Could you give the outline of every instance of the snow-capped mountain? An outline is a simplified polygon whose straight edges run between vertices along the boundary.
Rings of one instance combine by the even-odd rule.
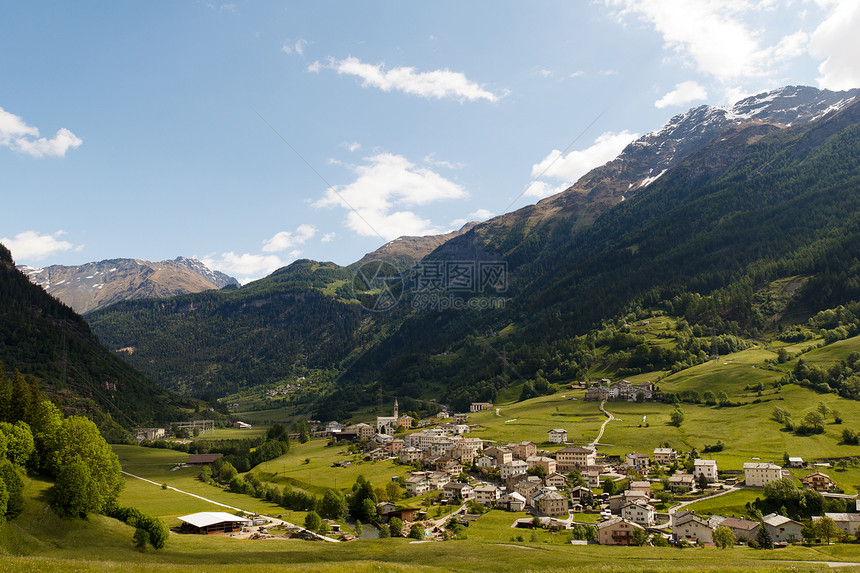
[[[158,298],[222,288],[228,285],[239,285],[236,279],[209,269],[201,261],[179,257],[174,260],[155,262],[133,259],[113,259],[72,266],[54,265],[42,268],[23,266],[17,267],[34,283],[78,312],[83,313],[125,300],[141,298]]]

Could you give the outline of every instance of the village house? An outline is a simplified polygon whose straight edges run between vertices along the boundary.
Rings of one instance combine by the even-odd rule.
[[[451,476],[447,472],[443,471],[433,471],[428,474],[428,478],[430,485],[431,489],[442,489],[443,486],[451,481]]]
[[[654,460],[656,464],[661,465],[670,465],[677,460],[677,453],[674,449],[670,448],[655,448],[653,452]]]
[[[609,384],[609,379],[603,379],[586,390],[585,397],[585,401],[600,401],[604,400],[615,401],[635,401],[641,398],[643,400],[651,400],[653,397],[654,387],[652,383],[648,382],[640,384],[634,384],[626,380],[622,380],[615,383]]]
[[[713,539],[712,535],[713,529],[710,522],[690,511],[682,510],[672,515],[670,520],[672,530],[676,540],[684,539],[701,543],[712,543]]]
[[[788,470],[783,470],[780,466],[770,463],[761,463],[747,462],[743,465],[746,486],[751,487],[764,487],[766,484],[784,477],[790,477]]]
[[[626,520],[620,517],[614,517],[596,525],[598,533],[598,543],[602,545],[623,545],[628,546],[633,544],[632,537],[635,530],[643,528],[637,524]]]
[[[425,474],[416,472],[410,477],[405,480],[405,488],[408,497],[414,497],[430,491],[431,489],[430,481]]]
[[[544,483],[548,486],[559,488],[567,487],[568,481],[564,475],[557,472],[553,472],[548,475],[544,478]]]
[[[468,420],[468,414],[466,413],[455,413],[453,416],[453,420],[455,424],[466,424]]]
[[[629,485],[629,491],[638,491],[650,496],[651,486],[650,482],[646,481],[631,481]]]
[[[572,471],[584,471],[590,466],[595,465],[596,452],[593,448],[587,447],[569,446],[556,452],[557,471],[564,473],[568,473]]]
[[[649,495],[641,492],[636,492],[627,490],[617,495],[610,496],[608,501],[610,510],[612,514],[619,515],[623,507],[631,503],[638,501],[648,502],[650,498]]]
[[[737,518],[728,517],[718,522],[718,526],[725,526],[732,530],[736,542],[741,538],[748,540],[755,539],[760,526],[760,522]]]
[[[548,475],[556,472],[557,466],[556,460],[545,456],[530,456],[526,461],[529,470],[539,467],[543,468],[545,475]]]
[[[567,442],[567,431],[564,429],[552,429],[548,431],[548,441],[551,443],[557,443],[562,444]]]
[[[789,518],[782,516],[777,513],[773,513],[763,517],[762,521],[766,529],[774,542],[791,542],[800,541],[802,538],[801,532],[803,524]]]
[[[474,465],[480,468],[493,468],[496,464],[496,459],[488,455],[482,455],[477,457],[474,461]]]
[[[477,503],[487,506],[493,506],[500,496],[500,491],[496,486],[489,484],[484,484],[474,488],[474,498]]]
[[[656,508],[643,500],[637,500],[628,504],[621,508],[621,516],[626,520],[631,521],[643,527],[650,527],[655,523],[656,517]]]
[[[831,518],[842,531],[849,535],[856,535],[860,526],[860,514],[856,513],[825,513],[825,516]],[[819,516],[813,516],[812,520],[815,522],[821,517]]]
[[[827,491],[835,488],[836,486],[835,482],[826,474],[819,471],[817,471],[801,478],[800,481],[807,487],[819,491]]]
[[[800,457],[789,457],[788,459],[789,463],[789,467],[794,468],[801,469],[806,466],[804,460]]]
[[[424,456],[424,452],[416,447],[405,447],[399,451],[398,457],[399,461],[404,464],[408,464],[412,465],[420,461]]]
[[[493,447],[484,449],[482,453],[495,459],[495,465],[500,467],[511,462],[513,459],[513,455],[511,451],[505,448]]]
[[[568,498],[556,491],[547,489],[534,498],[534,503],[539,513],[550,516],[564,515],[568,515]]]
[[[700,476],[704,476],[708,483],[712,483],[718,481],[718,477],[717,462],[714,460],[694,459],[694,465],[693,476],[698,482]]]
[[[695,477],[691,474],[677,473],[669,477],[669,489],[674,492],[686,492],[692,490],[695,486]]]
[[[514,460],[500,466],[500,475],[501,479],[505,480],[526,474],[529,467],[525,461],[521,460]]]
[[[532,456],[537,455],[537,447],[532,441],[523,441],[517,444],[509,444],[505,447],[510,450],[515,458],[525,460]]]
[[[365,460],[370,461],[382,461],[387,459],[391,457],[390,453],[384,448],[379,447],[371,450],[365,454]]]
[[[590,505],[593,495],[589,488],[582,486],[576,486],[570,490],[569,495],[572,503],[576,503],[585,506]]]
[[[601,470],[596,469],[590,469],[581,473],[582,477],[586,480],[586,485],[590,488],[596,488],[600,487]]]
[[[227,534],[241,531],[242,527],[251,524],[251,520],[224,512],[202,512],[193,514],[181,516],[177,517],[182,522],[181,529],[188,533],[209,535],[214,534]]]
[[[514,484],[511,489],[525,498],[527,506],[532,506],[535,498],[541,491],[543,487],[540,481],[534,481],[530,479],[523,479]]]
[[[474,413],[493,408],[493,404],[486,402],[474,402],[476,403],[471,403],[470,408],[470,413]]]
[[[393,439],[385,445],[386,450],[393,455],[396,455],[400,453],[404,447],[404,441],[401,439]]]
[[[647,469],[650,465],[650,460],[648,454],[632,452],[625,455],[625,467],[639,470],[640,469]]]
[[[471,499],[473,496],[473,487],[466,483],[454,482],[450,482],[444,485],[443,490],[444,495],[449,499],[462,501],[463,500]]]
[[[397,417],[396,421],[396,425],[402,427],[406,429],[411,429],[414,425],[415,420],[414,417],[406,415],[402,415]]]
[[[525,497],[518,493],[514,492],[510,492],[500,497],[496,503],[496,507],[502,509],[512,512],[521,512],[525,510],[526,505],[526,501]]]

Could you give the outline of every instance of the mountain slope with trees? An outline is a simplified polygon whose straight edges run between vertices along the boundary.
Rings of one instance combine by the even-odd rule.
[[[41,379],[41,391],[69,412],[87,413],[106,431],[119,425],[126,427],[152,420],[176,419],[178,408],[171,405],[173,398],[99,344],[86,322],[70,308],[48,294],[40,287],[33,284],[15,266],[10,251],[0,244],[0,361],[9,373],[17,373],[15,380],[33,376]],[[21,392],[16,392],[17,399],[23,399]]]

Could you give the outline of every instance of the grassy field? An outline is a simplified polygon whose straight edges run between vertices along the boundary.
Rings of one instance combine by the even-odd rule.
[[[109,518],[94,515],[85,521],[64,521],[45,508],[44,495],[49,483],[29,478],[27,485],[27,505],[23,515],[0,528],[0,568],[4,571],[175,571],[179,568],[192,571],[310,571],[331,572],[348,570],[355,573],[374,571],[455,572],[490,571],[508,572],[531,571],[553,572],[580,569],[610,572],[635,571],[675,571],[693,569],[700,571],[824,571],[828,566],[802,563],[806,561],[860,561],[860,547],[849,545],[826,547],[795,547],[775,552],[764,552],[738,548],[722,552],[713,548],[688,550],[567,545],[563,534],[538,533],[538,542],[529,541],[531,531],[510,529],[513,519],[526,515],[491,511],[466,529],[467,540],[439,543],[411,544],[403,538],[338,544],[297,541],[245,541],[217,536],[171,535],[166,549],[138,551],[132,545],[133,528]],[[520,533],[527,542],[510,542]]]

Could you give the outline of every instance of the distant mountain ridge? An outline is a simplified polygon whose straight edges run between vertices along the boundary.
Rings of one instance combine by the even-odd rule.
[[[747,125],[762,124],[783,128],[816,120],[845,108],[858,100],[860,89],[836,92],[805,86],[787,86],[745,98],[730,106],[701,105],[675,116],[659,129],[646,134],[627,145],[616,158],[588,172],[566,190],[528,206],[475,225],[472,230],[448,241],[432,254],[430,258],[453,259],[474,256],[475,252],[487,251],[494,256],[504,256],[513,267],[532,261],[534,248],[554,232],[575,233],[592,224],[598,216],[647,187],[671,169],[727,132]]]
[[[17,267],[32,281],[79,313],[86,313],[125,300],[144,298],[161,298],[222,288],[229,285],[240,285],[236,279],[218,271],[211,270],[198,260],[179,257],[173,260],[154,262],[135,259],[110,259],[77,266],[54,265],[42,268],[23,266]]]
[[[394,265],[403,270],[409,268],[446,242],[471,230],[479,222],[470,222],[463,225],[460,229],[437,235],[415,236],[405,236],[399,237],[385,244],[378,249],[367,254],[358,261],[348,266],[347,268],[356,268],[368,262],[375,261],[383,261]]]

